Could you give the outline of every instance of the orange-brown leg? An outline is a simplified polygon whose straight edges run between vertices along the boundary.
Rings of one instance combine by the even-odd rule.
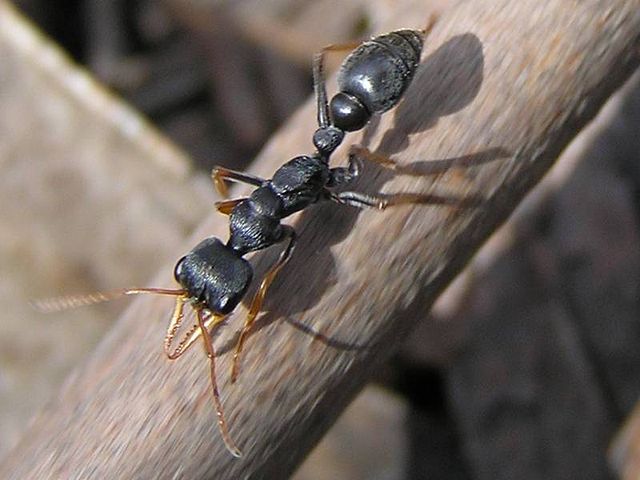
[[[207,328],[203,314],[201,309],[197,309],[198,324],[200,332],[203,338],[205,350],[210,362],[210,375],[213,398],[215,406],[219,430],[221,434],[224,444],[231,454],[236,457],[241,457],[242,453],[233,441],[229,433],[227,425],[225,420],[224,413],[217,383],[215,365],[215,352],[212,339]],[[221,321],[221,317],[213,315],[215,324]]]
[[[400,171],[402,167],[398,165],[395,161],[386,156],[371,151],[366,147],[359,145],[351,145],[349,152],[349,157],[353,159],[353,157],[366,160],[379,165],[385,168],[396,171]]]
[[[246,183],[255,186],[261,186],[265,180],[261,178],[244,172],[240,172],[224,168],[224,167],[217,166],[213,168],[211,175],[213,182],[217,190],[223,198],[228,198],[228,190],[225,181],[230,181]]]
[[[261,308],[268,289],[280,270],[287,262],[290,258],[295,245],[296,234],[292,227],[283,226],[283,239],[288,238],[289,242],[287,246],[280,256],[277,262],[268,271],[263,279],[259,288],[252,301],[242,330],[238,339],[235,352],[233,358],[233,362],[231,374],[231,382],[234,383],[237,379],[239,372],[239,359],[247,336]]]
[[[321,49],[321,53],[332,52],[349,51],[353,50],[361,44],[364,40],[356,40],[348,42],[334,44],[330,44],[325,46]]]
[[[437,22],[439,18],[439,14],[433,13],[432,13],[429,18],[428,22],[425,28],[420,30],[421,31],[424,38],[426,38],[430,33]]]
[[[226,215],[230,215],[235,206],[246,199],[246,197],[240,198],[215,202],[215,206],[217,210],[221,213]]]

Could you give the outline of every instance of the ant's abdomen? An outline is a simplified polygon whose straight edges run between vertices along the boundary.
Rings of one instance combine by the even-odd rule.
[[[384,112],[397,104],[410,83],[419,64],[423,43],[422,32],[410,30],[398,30],[374,38],[362,44],[346,58],[339,72],[338,81],[340,92],[354,97],[360,101],[368,111],[369,115]]]

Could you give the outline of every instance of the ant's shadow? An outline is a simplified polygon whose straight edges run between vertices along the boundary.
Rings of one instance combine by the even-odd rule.
[[[303,211],[295,226],[299,237],[293,255],[271,286],[265,300],[263,312],[254,325],[253,333],[276,320],[283,319],[295,327],[316,336],[327,344],[343,349],[351,350],[365,347],[341,342],[315,331],[312,325],[305,325],[293,319],[296,315],[315,306],[325,291],[336,282],[336,262],[329,248],[348,237],[362,209],[327,202],[310,207]],[[410,86],[404,96],[412,101],[403,100],[393,112],[394,120],[392,128],[384,134],[377,151],[387,157],[408,147],[410,135],[428,130],[437,124],[439,118],[457,112],[471,103],[477,95],[483,80],[484,59],[482,45],[475,35],[469,33],[453,37],[441,46],[420,65]],[[496,148],[457,158],[422,161],[403,167],[403,174],[420,175],[442,173],[452,167],[464,167],[492,161],[509,155],[503,150]],[[363,170],[355,183],[349,185],[349,190],[376,194],[396,173],[366,161]],[[265,252],[254,259],[256,285],[276,259],[283,246]],[[368,147],[378,127],[378,118],[374,117],[365,130],[362,145]],[[247,306],[256,289],[255,284],[244,301]],[[456,203],[456,199],[443,199],[449,204]],[[285,297],[287,302],[276,302]]]

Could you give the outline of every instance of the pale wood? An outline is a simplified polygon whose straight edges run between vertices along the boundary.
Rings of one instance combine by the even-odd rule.
[[[394,176],[368,165],[360,187],[369,191],[420,191],[456,198],[483,198],[477,207],[456,209],[446,206],[401,207],[383,213],[360,211],[328,205],[310,209],[293,222],[301,236],[299,247],[273,287],[256,332],[249,338],[240,381],[234,387],[228,383],[229,353],[242,321],[242,309],[216,337],[222,394],[232,434],[246,454],[240,461],[231,457],[221,443],[208,390],[207,367],[203,353],[194,349],[174,364],[164,361],[160,345],[172,302],[147,298],[133,304],[87,364],[70,378],[61,393],[35,421],[22,442],[0,467],[0,478],[286,478],[350,400],[425,313],[438,294],[551,165],[558,154],[637,65],[640,54],[640,0],[605,0],[597,2],[476,0],[444,14],[429,37],[423,63],[404,103],[369,130],[367,145],[394,155],[402,164],[419,163],[421,171],[439,171],[431,176]],[[309,150],[315,115],[308,104],[263,152],[253,172],[267,177],[288,157]],[[226,237],[225,217],[213,216],[204,223],[197,238],[211,234]],[[257,256],[258,271],[263,272],[278,252],[273,251]],[[328,344],[293,326],[294,322],[332,339]],[[160,285],[169,285],[169,270],[159,278]],[[406,26],[418,27],[419,11]]]
[[[629,480],[635,480],[639,478],[640,474],[640,403],[637,403],[630,415],[626,419],[625,423],[619,431],[612,442],[608,454],[608,460],[611,467],[620,479]]]
[[[5,0],[0,1],[0,260],[0,458],[16,443],[36,411],[40,410],[78,361],[91,353],[119,312],[127,306],[127,302],[115,302],[98,309],[79,309],[45,317],[29,306],[30,299],[144,283],[164,264],[170,265],[187,237],[210,210],[215,196],[205,173],[194,172],[189,158],[140,115],[97,82]]]

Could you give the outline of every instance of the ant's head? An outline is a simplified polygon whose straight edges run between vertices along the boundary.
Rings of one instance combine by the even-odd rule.
[[[238,255],[230,248],[214,237],[210,237],[202,241],[190,252],[178,261],[174,270],[175,279],[183,288],[191,299],[202,305],[215,314],[226,314],[232,311],[242,299],[252,279],[252,269],[249,263]]]

